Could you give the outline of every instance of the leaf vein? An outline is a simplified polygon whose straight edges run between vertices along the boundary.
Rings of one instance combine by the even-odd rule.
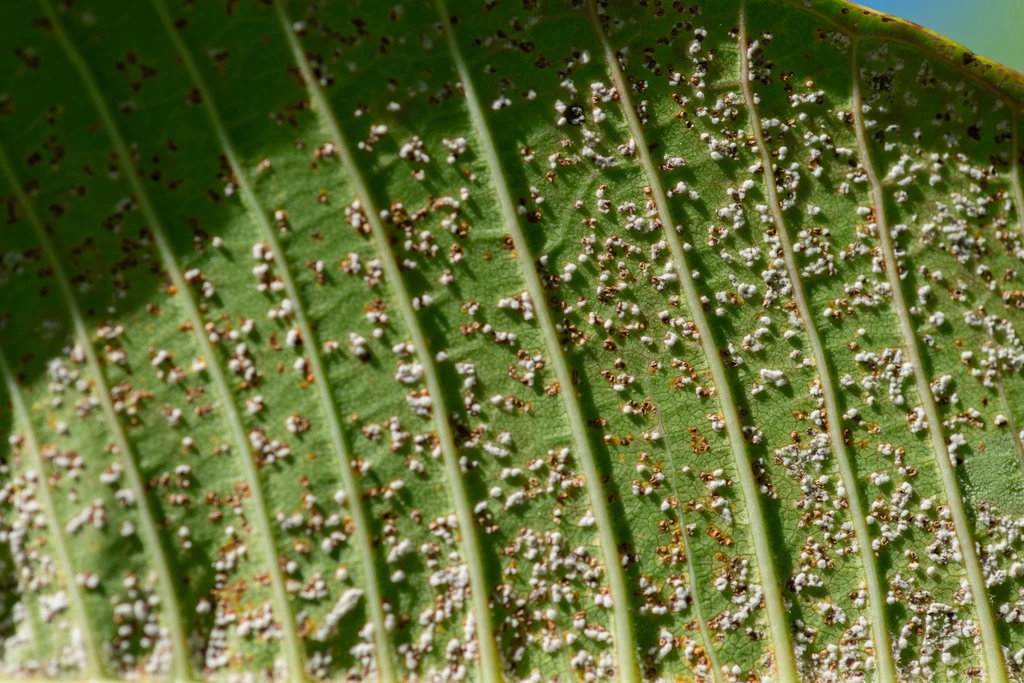
[[[830,367],[807,299],[792,243],[782,214],[774,172],[775,166],[765,138],[751,83],[754,77],[749,68],[748,40],[746,30],[746,0],[740,0],[739,44],[742,93],[761,159],[770,212],[779,238],[795,301],[813,354],[826,404],[829,437],[844,487],[847,491],[850,515],[854,527],[867,585],[875,647],[875,660],[881,681],[896,681],[895,666],[892,657],[891,644],[885,617],[885,596],[879,579],[880,574],[873,550],[860,490],[845,443],[842,431],[840,410]]]
[[[887,220],[882,186],[874,166],[863,118],[863,104],[860,89],[858,59],[859,41],[855,40],[851,47],[852,101],[854,123],[862,164],[868,177],[876,218],[877,230],[882,248],[885,269],[896,313],[914,375],[922,406],[927,418],[928,428],[943,486],[953,518],[954,525],[980,627],[983,652],[990,681],[1003,682],[1007,680],[1005,667],[985,580],[953,467],[942,431],[942,424],[923,362],[910,313],[903,295],[893,240]]]
[[[1018,222],[1018,237],[1024,238],[1024,189],[1022,185],[1020,167],[1021,152],[1019,139],[1021,108],[1014,108],[1011,115],[1010,179],[1012,194],[1012,202]],[[1007,411],[1006,415],[1013,443],[1019,459],[1024,465],[1024,445],[1013,414],[1013,408],[1006,394],[1001,371],[996,384],[1001,399]]]
[[[485,683],[498,683],[501,679],[500,667],[491,624],[486,575],[470,502],[462,478],[457,450],[449,423],[449,415],[436,364],[414,309],[378,211],[332,109],[312,73],[303,50],[295,35],[281,2],[274,2],[282,26],[315,107],[319,111],[336,145],[347,175],[364,207],[386,278],[390,283],[423,370],[423,376],[433,404],[434,420],[442,450],[442,458],[461,533],[464,558],[469,569],[472,604],[483,679]]]
[[[782,0],[795,9],[814,16],[828,23],[855,42],[863,40],[875,40],[892,42],[910,47],[926,55],[941,60],[959,73],[969,78],[1012,106],[1017,104],[1014,96],[987,79],[971,71],[934,49],[900,37],[874,33],[862,33],[855,28],[851,29],[825,14],[806,5],[807,0]],[[849,0],[839,0],[839,5],[853,7],[872,14],[884,15],[883,13],[862,7]],[[909,23],[901,19],[889,17],[896,25]],[[915,25],[914,28],[928,34],[927,30]],[[943,41],[953,42],[942,37]]]
[[[621,103],[640,156],[684,292],[687,304],[698,330],[700,341],[716,386],[751,525],[757,563],[762,581],[770,629],[774,643],[778,673],[783,680],[797,680],[797,672],[785,609],[773,559],[759,494],[743,433],[739,411],[726,375],[725,368],[715,346],[710,324],[704,314],[699,295],[688,265],[684,248],[671,213],[668,201],[630,96],[630,88],[601,23],[596,0],[588,0],[591,19],[602,46],[604,56],[621,99]]]
[[[75,574],[69,551],[50,488],[49,481],[29,411],[5,354],[0,350],[0,372],[3,376],[18,420],[22,423],[32,467],[36,470],[38,476],[37,491],[50,532],[49,540],[53,543],[66,588],[69,593],[75,620],[83,641],[83,650],[85,657],[85,676],[91,679],[102,675],[103,670],[94,632],[89,623],[81,588],[74,579]],[[20,191],[16,189],[19,201],[25,206],[25,200]],[[28,617],[35,637],[34,615]],[[6,172],[10,170],[5,158],[2,163]],[[36,644],[37,656],[39,645],[37,640]]]
[[[274,533],[266,507],[259,476],[251,456],[238,408],[210,342],[201,332],[197,332],[203,352],[210,356],[210,370],[236,442],[241,451],[241,461],[256,512],[256,524],[270,571],[273,593],[284,631],[284,649],[292,675],[301,676],[303,657],[294,617],[279,565]],[[288,295],[294,302],[295,314],[304,340],[316,350],[286,259],[248,180],[220,117],[217,107],[192,59],[190,52],[175,28],[161,0],[151,0],[163,26],[200,94],[212,128],[237,179],[241,194],[272,250]],[[326,387],[326,379],[318,357],[311,359],[321,401]],[[354,501],[352,508],[360,508],[353,516],[357,527],[362,530],[360,542],[366,534],[360,504]],[[333,437],[338,418],[329,403],[324,407]],[[343,470],[348,470],[346,451],[342,445],[338,450]],[[376,585],[371,574],[367,581],[367,593],[371,594]],[[189,308],[190,317],[200,318],[193,303]],[[175,279],[180,278],[180,270],[173,268]],[[358,497],[353,498],[349,490],[350,500],[358,501]]]
[[[455,37],[445,0],[438,0],[438,9],[444,27],[449,50],[463,86],[470,116],[480,142],[499,202],[503,219],[523,265],[521,269],[530,296],[534,303],[535,314],[550,355],[552,367],[562,388],[560,392],[588,485],[587,489],[597,522],[599,540],[605,556],[605,564],[613,602],[614,636],[620,676],[626,683],[636,680],[636,645],[629,605],[629,598],[614,536],[611,517],[601,489],[601,479],[585,428],[582,413],[575,395],[570,371],[551,316],[543,286],[537,273],[527,240],[518,219],[507,181],[468,68]]]
[[[700,592],[697,588],[697,573],[694,558],[690,548],[689,537],[686,527],[684,511],[684,507],[680,497],[678,486],[678,471],[671,443],[664,425],[663,415],[660,406],[655,405],[655,410],[658,420],[658,426],[671,467],[671,484],[673,497],[676,501],[676,512],[682,533],[680,537],[686,557],[687,571],[690,583],[690,594],[695,614],[711,667],[711,679],[717,683],[722,683],[722,671],[708,623],[703,610],[703,603]],[[650,382],[645,381],[648,387]]]
[[[129,445],[125,432],[114,409],[108,385],[100,365],[77,300],[58,254],[38,215],[22,191],[5,153],[0,150],[0,164],[25,211],[47,259],[50,263],[71,317],[74,333],[84,350],[88,367],[96,383],[96,391],[103,415],[122,460],[129,484],[136,500],[144,543],[154,562],[158,577],[158,590],[161,600],[168,608],[161,615],[166,616],[172,647],[172,674],[179,679],[186,679],[191,673],[186,636],[182,622],[176,590],[164,548],[159,536],[146,491],[133,451]],[[57,29],[57,36],[63,36],[46,0],[41,0]]]

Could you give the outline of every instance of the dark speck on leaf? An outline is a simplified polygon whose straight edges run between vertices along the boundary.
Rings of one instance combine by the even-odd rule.
[[[585,123],[586,119],[583,107],[577,104],[574,104],[569,107],[566,112],[566,119],[569,124],[575,126],[579,126]]]

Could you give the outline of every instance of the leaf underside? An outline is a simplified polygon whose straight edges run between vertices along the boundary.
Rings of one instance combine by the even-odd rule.
[[[1020,680],[1024,672],[1024,346],[1014,327],[1024,321],[1021,77],[916,27],[836,0],[702,0],[694,2],[439,0],[401,4],[340,1],[44,0],[0,3],[0,507],[0,676],[83,679],[619,681]]]

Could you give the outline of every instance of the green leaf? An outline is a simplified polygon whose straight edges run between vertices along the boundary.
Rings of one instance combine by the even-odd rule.
[[[1024,676],[1024,350],[1015,327],[1024,318],[1021,77],[913,25],[835,0],[709,0],[694,3],[435,0],[398,5],[370,2],[40,0],[0,5],[0,199],[0,430],[6,438],[0,466],[0,676],[80,679],[581,680],[1016,680]]]

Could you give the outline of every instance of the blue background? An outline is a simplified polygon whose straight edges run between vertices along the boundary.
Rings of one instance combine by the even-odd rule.
[[[859,4],[918,23],[965,46],[974,52],[1024,73],[1024,0],[860,0]]]

